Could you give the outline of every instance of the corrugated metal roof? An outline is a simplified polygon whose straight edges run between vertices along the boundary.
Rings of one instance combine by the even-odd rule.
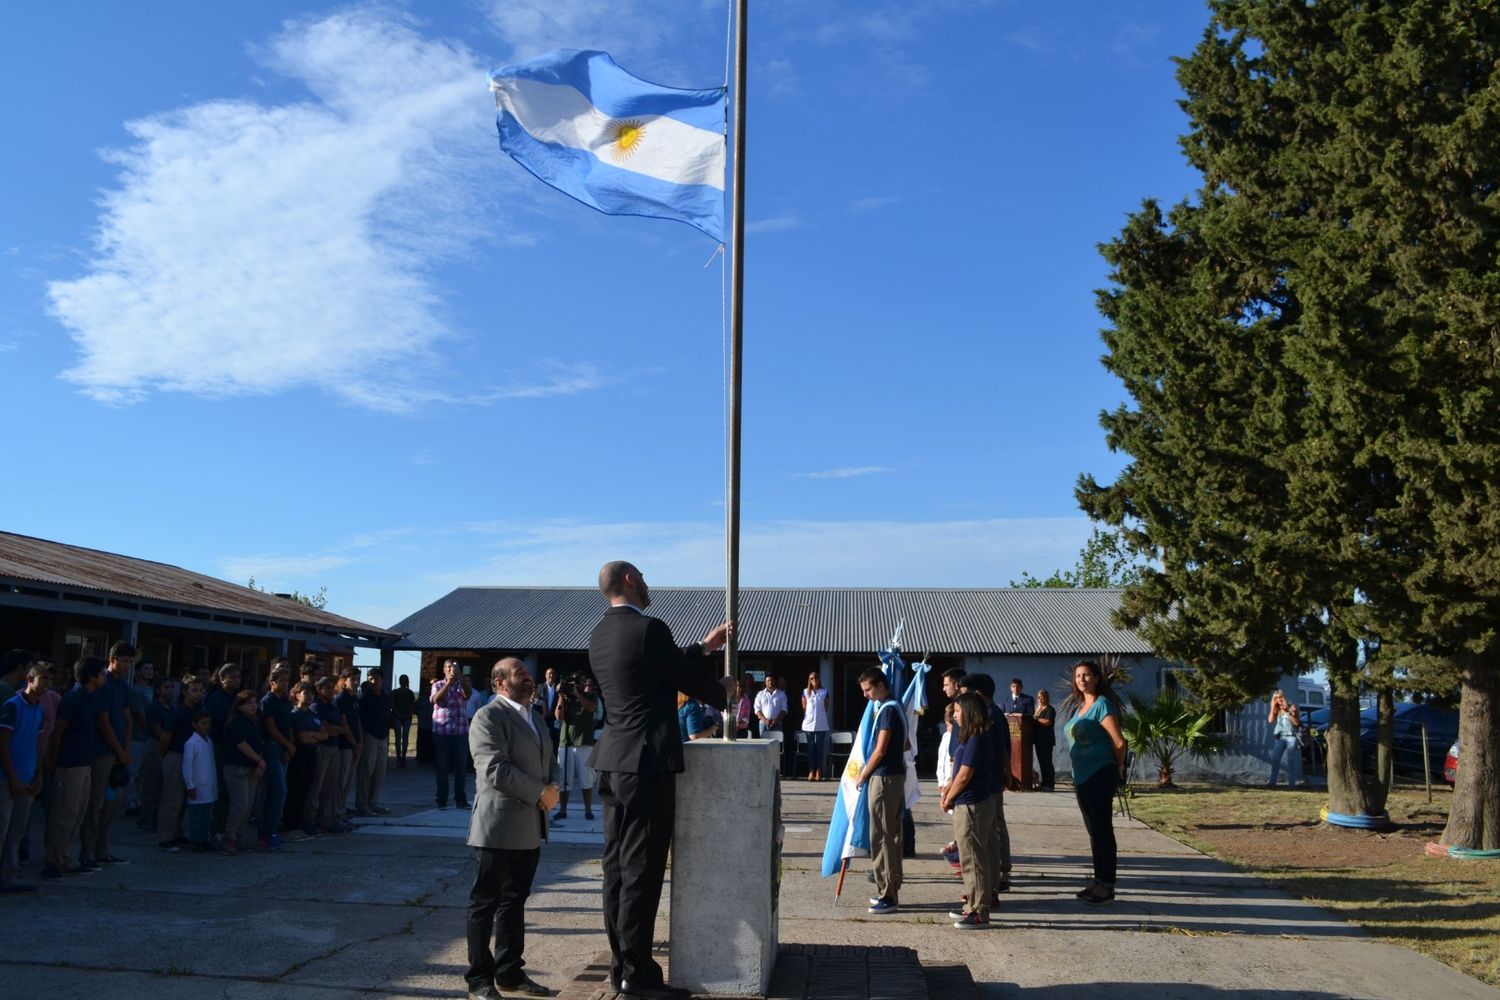
[[[18,585],[41,584],[198,609],[247,615],[272,621],[316,625],[342,632],[374,636],[387,635],[385,630],[283,598],[167,564],[0,531],[0,580]]]
[[[896,624],[904,619],[903,647],[909,651],[948,654],[1150,654],[1150,648],[1132,632],[1115,628],[1110,617],[1120,604],[1120,591],[1111,589],[952,589],[748,588],[741,590],[740,647],[744,652],[866,653],[885,647]],[[582,650],[607,603],[595,588],[462,587],[391,627],[406,634],[397,649]],[[723,619],[723,589],[653,587],[650,613],[666,621],[681,642],[698,639]]]

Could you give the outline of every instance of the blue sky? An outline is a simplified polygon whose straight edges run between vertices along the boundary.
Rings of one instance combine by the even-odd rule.
[[[602,47],[636,75],[673,86],[716,86],[725,76],[726,6],[680,0],[477,0],[417,5],[74,3],[16,5],[0,35],[7,155],[0,167],[0,364],[11,416],[0,528],[158,560],[277,590],[328,588],[331,610],[385,626],[461,584],[588,584],[604,559],[632,558],[656,585],[719,584],[723,575],[723,368],[720,271],[711,241],[684,224],[602,216],[541,185],[497,150],[486,70],[559,47]],[[1103,368],[1093,292],[1105,279],[1097,251],[1145,196],[1176,201],[1196,186],[1176,144],[1184,127],[1170,57],[1189,53],[1208,17],[1198,3],[752,3],[746,275],[744,584],[990,586],[1071,564],[1089,528],[1071,496],[1079,472],[1115,473],[1096,417],[1123,397]]]

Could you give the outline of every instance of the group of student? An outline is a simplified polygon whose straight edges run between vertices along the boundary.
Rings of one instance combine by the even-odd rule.
[[[19,881],[21,865],[30,856],[25,834],[33,800],[47,813],[42,880],[52,882],[129,862],[109,849],[110,828],[121,803],[165,853],[214,850],[230,856],[254,848],[281,850],[284,841],[352,831],[349,816],[387,814],[379,800],[385,772],[392,703],[377,669],[361,685],[357,668],[343,665],[329,675],[312,653],[301,663],[295,685],[290,660],[274,659],[261,692],[241,688],[241,667],[227,663],[216,672],[157,678],[150,662],[137,663],[134,646],[118,641],[104,658],[84,655],[74,666],[70,684],[52,665],[21,649],[5,654],[0,684],[20,689],[0,701],[0,826],[5,842],[0,859],[0,889],[15,892],[35,889]]]
[[[952,816],[954,838],[943,850],[944,857],[958,870],[965,884],[960,906],[948,914],[958,930],[989,928],[991,910],[999,905],[999,895],[1011,889],[1012,856],[1003,798],[1011,771],[1009,725],[995,698],[994,678],[953,668],[942,676],[946,723],[938,751],[938,780],[941,809]],[[1082,660],[1074,666],[1069,676],[1070,691],[1063,705],[1075,794],[1090,842],[1093,880],[1075,895],[1085,904],[1099,906],[1114,901],[1118,851],[1112,826],[1113,798],[1125,776],[1126,746],[1120,726],[1120,704],[1112,689],[1109,672],[1094,660]],[[897,911],[902,877],[901,808],[904,798],[903,747],[909,747],[904,718],[880,668],[871,668],[859,677],[862,691],[875,705],[875,743],[855,782],[868,785],[872,869],[877,895],[870,900],[870,914],[887,914]]]

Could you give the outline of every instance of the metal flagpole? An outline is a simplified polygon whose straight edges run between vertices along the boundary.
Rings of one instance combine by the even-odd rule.
[[[742,343],[743,339],[743,275],[745,152],[745,100],[747,65],[746,29],[748,0],[736,0],[735,51],[735,81],[734,85],[730,249],[730,337],[728,475],[726,495],[726,619],[738,625],[740,516]],[[725,644],[725,672],[732,679],[738,676],[737,636],[731,635]],[[730,740],[736,739],[737,705],[727,705],[724,723],[724,737]]]

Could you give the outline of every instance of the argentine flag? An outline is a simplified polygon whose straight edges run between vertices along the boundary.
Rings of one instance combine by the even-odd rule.
[[[821,869],[824,879],[838,874],[845,859],[870,856],[868,787],[856,787],[855,780],[875,747],[877,714],[886,711],[900,711],[905,722],[909,747],[903,754],[906,774],[905,787],[905,808],[912,809],[920,799],[920,786],[915,769],[915,736],[918,716],[926,710],[925,679],[929,666],[925,660],[915,665],[909,682],[898,644],[901,628],[897,628],[894,643],[879,655],[893,698],[878,705],[867,702],[833,806]]]
[[[500,68],[491,73],[501,148],[530,172],[553,187],[606,214],[647,216],[687,222],[719,242],[723,241],[726,162],[726,89],[682,90],[659,86],[632,77],[602,51],[562,50],[519,65]]]

